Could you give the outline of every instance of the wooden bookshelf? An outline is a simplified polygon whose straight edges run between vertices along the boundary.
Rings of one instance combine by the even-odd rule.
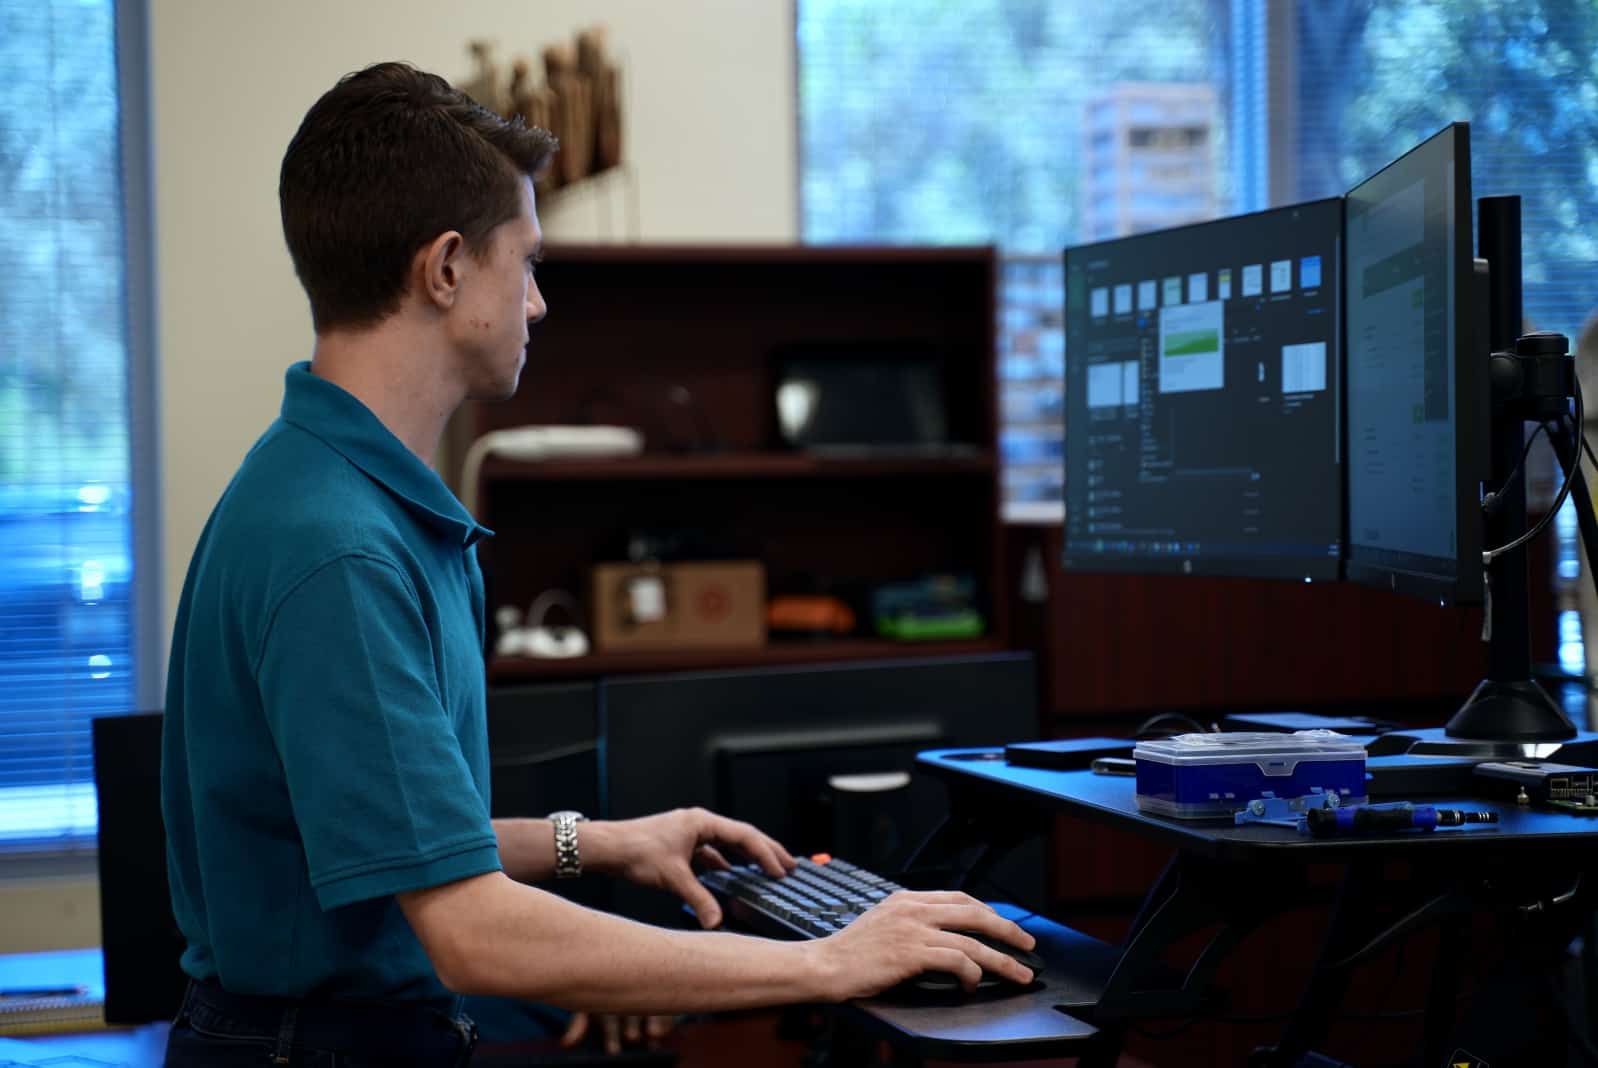
[[[756,452],[683,456],[642,456],[634,458],[602,460],[525,461],[492,457],[483,463],[483,478],[490,483],[529,481],[636,481],[662,479],[734,480],[744,478],[800,479],[805,478],[866,479],[885,477],[938,478],[966,476],[991,477],[997,462],[989,451],[943,457],[855,458],[821,457],[788,453]]]
[[[629,458],[535,461],[489,457],[482,463],[476,486],[480,519],[497,534],[480,547],[491,603],[525,606],[547,588],[565,589],[586,605],[591,570],[596,563],[625,559],[628,537],[639,532],[684,538],[715,557],[762,560],[770,593],[833,593],[860,607],[873,586],[937,572],[973,576],[990,628],[970,643],[882,641],[864,629],[836,641],[774,641],[760,649],[595,654],[569,661],[494,658],[491,681],[990,651],[1007,646],[1008,609],[1002,577],[995,347],[995,254],[991,248],[901,248],[766,246],[566,246],[547,249],[538,277],[551,313],[534,328],[520,390],[508,403],[466,405],[452,433],[454,457],[481,432],[520,425],[605,424],[635,427],[646,441],[644,453]],[[781,447],[773,398],[776,354],[789,345],[902,346],[910,343],[937,353],[949,446],[933,450],[803,453]]]
[[[497,682],[528,682],[622,674],[698,670],[915,657],[973,655],[1002,651],[1003,643],[996,638],[949,641],[906,642],[861,638],[832,640],[778,640],[759,648],[702,649],[667,651],[599,652],[571,659],[546,659],[527,657],[494,657],[489,664],[490,676]]]

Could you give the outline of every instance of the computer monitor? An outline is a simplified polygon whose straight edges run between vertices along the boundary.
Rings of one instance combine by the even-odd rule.
[[[91,723],[98,816],[97,862],[105,984],[105,1020],[111,1024],[136,1024],[171,1019],[176,1013],[188,981],[179,963],[186,944],[173,916],[166,862],[166,844],[160,794],[162,714],[138,713],[95,718]]]
[[[610,678],[601,681],[603,812],[610,818],[631,818],[682,806],[703,806],[756,825],[798,854],[826,851],[893,876],[911,852],[948,812],[943,786],[915,770],[915,754],[931,748],[993,746],[1039,735],[1035,670],[1029,653],[1006,653]],[[1017,851],[995,875],[1010,894],[1036,899],[1042,889],[1042,854],[1040,846]],[[618,885],[615,898],[621,912],[656,922],[669,922],[678,907],[667,898]],[[995,897],[993,886],[975,891]]]
[[[1396,731],[1382,746],[1408,745],[1409,754],[1586,760],[1595,736],[1579,733],[1532,676],[1525,549],[1504,553],[1526,530],[1524,478],[1516,475],[1525,444],[1525,422],[1557,418],[1568,411],[1559,373],[1572,373],[1562,350],[1556,358],[1534,337],[1524,354],[1515,340],[1521,333],[1519,198],[1489,198],[1481,201],[1480,258],[1475,255],[1468,124],[1454,122],[1349,191],[1347,208],[1348,550],[1349,579],[1453,603],[1487,602],[1488,673],[1442,730]],[[1486,490],[1494,494],[1493,510],[1484,509]]]
[[[1335,198],[1071,248],[1065,251],[1066,305],[1065,567],[1069,570],[1231,575],[1320,580],[1339,579],[1342,534],[1341,263],[1342,201]]]
[[[1347,309],[1348,535],[1346,574],[1350,580],[1451,603],[1480,603],[1483,594],[1481,486],[1490,471],[1489,352],[1486,291],[1475,275],[1468,124],[1453,123],[1352,189],[1347,195],[1345,300]]]

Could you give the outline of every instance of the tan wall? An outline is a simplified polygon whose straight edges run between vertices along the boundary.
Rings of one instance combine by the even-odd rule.
[[[4,879],[0,886],[0,953],[18,953],[94,946],[100,944],[99,901],[98,881],[93,876],[80,873]]]
[[[210,509],[250,444],[278,412],[284,367],[308,354],[312,339],[305,304],[283,247],[277,213],[275,180],[284,147],[310,104],[343,73],[383,59],[404,59],[458,81],[472,73],[465,42],[478,37],[497,41],[501,59],[538,50],[601,22],[626,79],[626,151],[636,183],[637,238],[654,242],[792,241],[797,225],[793,0],[697,0],[682,5],[645,0],[477,0],[450,4],[415,0],[151,0],[149,17],[159,305],[158,354],[165,619],[170,623],[192,549]],[[0,875],[0,952],[97,944],[99,940],[96,883],[85,876],[20,881]],[[543,221],[550,240],[623,240],[632,214],[623,183],[608,182],[596,196],[579,194],[545,208]]]
[[[275,191],[282,151],[308,106],[342,74],[380,59],[403,58],[456,80],[471,75],[466,41],[484,37],[499,42],[499,56],[528,55],[597,21],[608,26],[611,51],[622,60],[627,87],[626,146],[637,181],[639,236],[646,241],[789,241],[796,236],[795,86],[792,0],[698,0],[684,5],[642,0],[480,0],[455,4],[402,0],[282,0],[268,4],[238,0],[152,0],[151,19],[160,318],[159,338],[165,606],[171,620],[189,557],[208,512],[249,445],[278,411],[283,368],[308,354],[312,339],[305,306],[280,237]],[[600,238],[607,210],[615,237],[629,216],[621,183],[608,183],[602,200],[582,196],[545,214],[550,240]]]

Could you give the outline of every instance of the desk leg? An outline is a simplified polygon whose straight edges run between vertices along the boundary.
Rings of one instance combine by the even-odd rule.
[[[933,888],[920,883],[937,883],[935,888],[963,890],[975,883],[1012,849],[1047,832],[1052,820],[1046,813],[1002,802],[990,795],[960,790],[950,786],[950,814],[910,855],[905,864],[904,884],[916,889]]]
[[[1076,1068],[1116,1068],[1120,1061],[1125,1041],[1125,1027],[1121,1024],[1110,1022],[1102,1022],[1095,1025],[1100,1029],[1100,1041],[1096,1043],[1088,1050],[1080,1055]]]
[[[1292,889],[1301,880],[1298,866],[1241,868],[1179,853],[1150,891],[1124,943],[1121,957],[1109,978],[1094,1014],[1094,1022],[1150,1016],[1184,1016],[1200,1011],[1217,969],[1241,939],[1261,923],[1283,911],[1284,903],[1296,899]],[[1164,958],[1171,945],[1208,928],[1218,928],[1183,973],[1173,971]],[[1267,895],[1259,892],[1261,884],[1273,888]]]
[[[1427,1065],[1442,1064],[1450,1052],[1449,1041],[1454,1025],[1460,986],[1460,975],[1465,963],[1465,950],[1467,943],[1468,917],[1450,916],[1439,924],[1440,937],[1427,998],[1424,1031],[1424,1047]]]
[[[1582,943],[1579,961],[1579,972],[1588,1040],[1598,1043],[1598,913],[1592,913],[1582,922]]]
[[[1274,1066],[1295,1066],[1303,1056],[1324,1041],[1349,985],[1353,969],[1348,967],[1328,968],[1328,964],[1339,961],[1360,949],[1365,944],[1370,916],[1370,903],[1377,895],[1371,891],[1382,881],[1379,865],[1366,861],[1354,861],[1345,872],[1329,920],[1324,942],[1315,969],[1298,1005],[1267,1063]]]

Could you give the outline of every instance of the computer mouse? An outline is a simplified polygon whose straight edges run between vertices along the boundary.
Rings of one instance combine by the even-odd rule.
[[[983,933],[972,931],[956,931],[955,933],[971,938],[1012,958],[1033,971],[1035,980],[1044,971],[1044,961],[1037,953],[1012,946]],[[951,973],[939,971],[924,972],[908,981],[907,986],[915,990],[929,992],[945,992],[962,990],[958,977]],[[999,975],[984,970],[977,986],[977,991],[990,990],[1001,987],[1020,989],[1024,986]]]

